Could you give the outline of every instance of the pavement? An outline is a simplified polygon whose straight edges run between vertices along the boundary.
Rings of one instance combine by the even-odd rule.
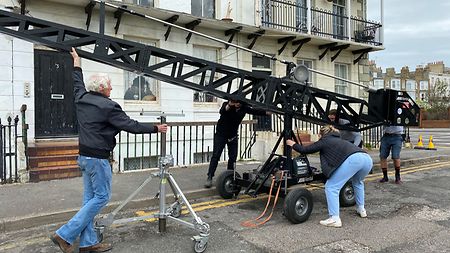
[[[80,208],[83,189],[82,178],[77,178],[48,181],[36,183],[23,183],[7,185],[0,185],[0,233],[68,221]],[[206,178],[207,164],[185,167],[174,167],[169,169],[177,183],[190,202],[203,198],[217,195],[216,188],[205,189],[203,185]],[[157,170],[146,170],[142,171],[117,174],[113,176],[111,201],[102,213],[109,213],[121,203]],[[450,148],[445,148],[434,150],[420,150],[405,148],[401,151],[402,167],[420,164],[431,164],[439,160],[450,160]],[[153,178],[133,199],[123,210],[132,209],[147,209],[158,205],[158,200],[155,198],[159,187],[158,178]],[[254,169],[261,165],[260,161],[243,162],[237,163],[237,170],[242,172]],[[380,172],[378,161],[379,150],[368,150],[374,162],[373,172]],[[320,162],[317,154],[308,156],[312,166],[319,167]],[[216,176],[226,169],[225,163],[221,163],[217,169]],[[393,167],[391,162],[388,170],[392,171]],[[167,191],[171,194],[170,187]]]

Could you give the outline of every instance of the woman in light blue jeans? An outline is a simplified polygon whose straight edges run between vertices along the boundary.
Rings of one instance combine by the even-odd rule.
[[[83,205],[82,207],[71,220],[56,231],[57,235],[67,242],[72,245],[78,236],[80,236],[80,248],[92,246],[98,243],[97,235],[94,226],[93,218],[94,218],[108,202],[111,196],[111,192],[112,174],[110,165],[108,159],[102,159],[84,156],[79,156],[78,163],[82,172],[84,186],[83,201]]]
[[[365,151],[349,142],[340,138],[339,131],[329,124],[321,128],[319,133],[320,139],[316,142],[308,146],[304,146],[297,144],[292,140],[287,140],[286,144],[293,147],[298,153],[308,154],[320,152],[321,169],[327,180],[325,186],[325,190],[328,206],[329,218],[324,220],[320,221],[321,225],[333,227],[341,227],[342,223],[339,214],[339,193],[345,183],[351,180],[355,194],[357,207],[356,211],[362,217],[367,217],[366,211],[364,205],[364,179],[368,174],[372,168],[373,164],[371,157]]]
[[[369,173],[372,168],[373,164],[372,158],[367,153],[359,152],[351,155],[338,167],[327,181],[325,185],[326,199],[327,197],[328,212],[330,217],[340,220],[339,211],[339,195],[340,191],[347,181],[351,180],[354,191],[358,214],[363,218],[367,216],[365,208],[364,187],[364,179]]]

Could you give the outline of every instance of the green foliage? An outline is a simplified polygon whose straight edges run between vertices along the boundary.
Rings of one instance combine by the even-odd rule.
[[[428,110],[430,108],[430,104],[427,102],[423,100],[417,99],[419,100],[415,101],[417,104],[421,109]]]

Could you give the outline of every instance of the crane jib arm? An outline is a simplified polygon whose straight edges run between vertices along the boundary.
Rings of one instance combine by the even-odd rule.
[[[0,32],[37,44],[43,45],[58,50],[69,52],[72,47],[77,48],[77,52],[81,57],[133,72],[138,72],[150,77],[179,86],[213,95],[220,98],[240,100],[255,107],[318,124],[325,124],[330,123],[327,116],[332,105],[338,109],[339,117],[349,120],[350,124],[344,128],[352,130],[361,130],[360,125],[363,124],[367,128],[385,123],[400,125],[418,125],[419,108],[406,92],[387,90],[381,90],[369,93],[369,104],[364,100],[319,89],[284,78],[263,75],[181,54],[159,48],[88,31],[31,17],[0,10]]]

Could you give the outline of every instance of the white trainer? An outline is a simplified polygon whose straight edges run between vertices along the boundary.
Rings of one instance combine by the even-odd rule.
[[[325,220],[321,220],[320,223],[322,225],[330,227],[335,227],[337,228],[342,227],[342,223],[340,219],[341,218],[338,218],[336,219],[331,217]]]
[[[356,209],[356,211],[359,215],[361,218],[366,218],[367,216],[366,210],[364,208],[360,209],[358,209],[360,208]]]

